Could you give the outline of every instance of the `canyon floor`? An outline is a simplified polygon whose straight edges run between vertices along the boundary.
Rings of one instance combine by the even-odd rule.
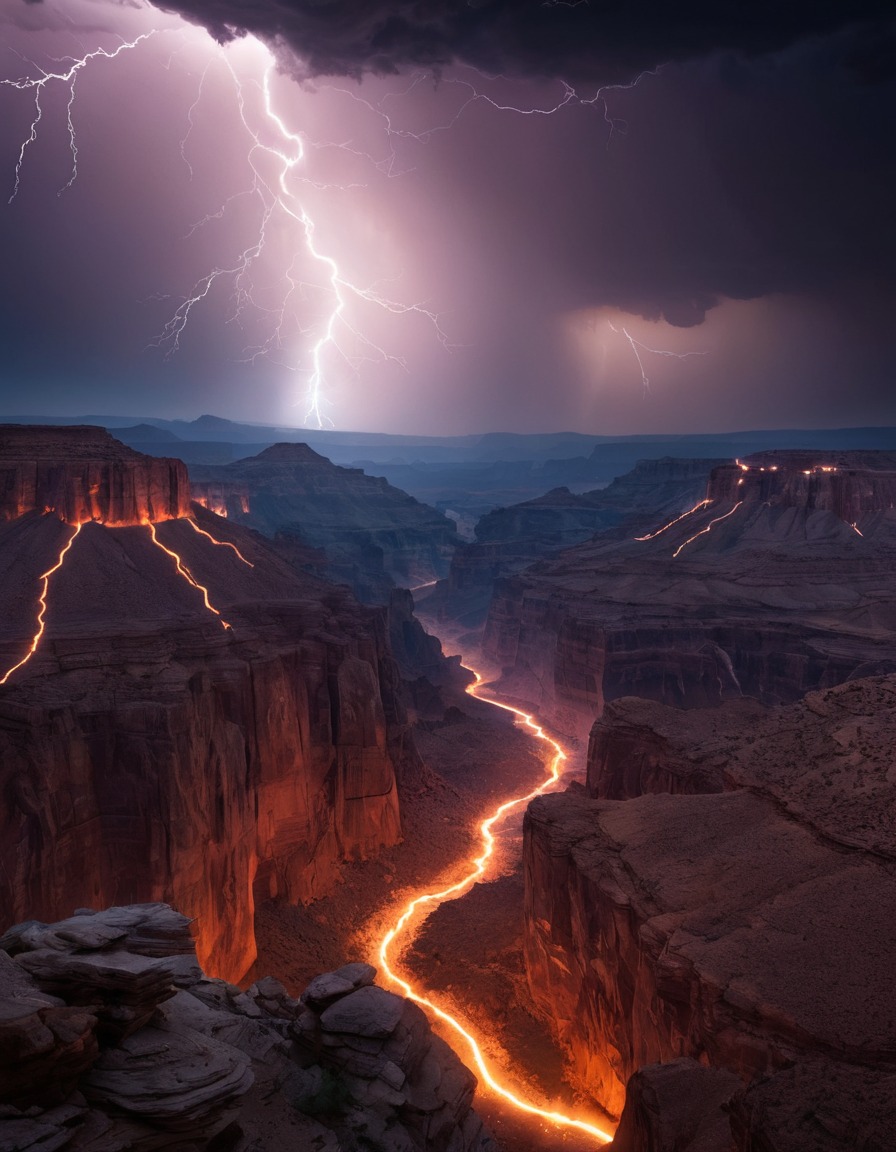
[[[346,864],[342,882],[332,894],[303,907],[271,902],[256,910],[259,957],[246,982],[272,973],[297,995],[313,976],[348,960],[376,960],[377,941],[410,897],[458,878],[479,849],[478,823],[500,803],[539,784],[546,770],[547,752],[506,714],[480,700],[465,696],[454,699],[444,721],[421,725],[414,734],[425,766],[418,778],[402,783],[403,842],[372,861]],[[506,1073],[509,1084],[531,1100],[579,1115],[583,1108],[562,1076],[562,1060],[544,1021],[536,1016],[527,991],[522,952],[521,811],[506,820],[488,880],[432,912],[402,955],[402,971],[422,990],[435,993],[442,1005],[473,1025],[477,1034],[487,1038],[485,1053]],[[595,1147],[593,1139],[527,1118],[489,1091],[480,1089],[475,1104],[504,1152],[548,1152],[552,1149],[585,1152]],[[454,1034],[442,1033],[468,1066],[472,1063]],[[595,1113],[592,1117],[598,1125],[606,1119]]]

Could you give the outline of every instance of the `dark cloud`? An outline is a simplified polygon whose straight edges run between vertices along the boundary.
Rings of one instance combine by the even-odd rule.
[[[313,74],[352,74],[395,71],[410,66],[440,66],[460,61],[486,70],[533,76],[564,76],[570,79],[622,80],[664,62],[694,58],[721,50],[735,50],[750,54],[778,50],[802,38],[830,32],[851,23],[885,19],[893,13],[889,0],[727,0],[688,0],[679,4],[659,0],[580,0],[577,4],[546,0],[264,0],[176,0],[163,6],[203,26],[221,42],[246,33],[289,46]]]

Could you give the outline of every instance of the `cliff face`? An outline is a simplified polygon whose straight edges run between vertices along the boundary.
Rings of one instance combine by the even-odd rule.
[[[457,546],[447,579],[426,606],[444,619],[460,619],[467,625],[483,624],[497,579],[521,570],[539,558],[587,540],[599,532],[626,531],[630,535],[640,531],[646,517],[673,516],[704,496],[711,469],[721,461],[664,459],[640,461],[632,471],[616,479],[606,488],[578,495],[565,488],[554,489],[539,498],[492,511],[481,518],[475,528],[476,542]]]
[[[180,460],[151,457],[135,451],[115,440],[104,429],[86,426],[33,428],[28,426],[0,425],[0,521],[10,521],[30,511],[51,511],[68,524],[94,520],[113,526],[165,520],[190,515],[190,488],[186,467]]]
[[[349,583],[362,601],[385,604],[395,583],[407,587],[434,581],[445,574],[457,539],[453,523],[440,513],[388,484],[384,479],[368,476],[359,469],[338,467],[303,444],[276,444],[255,457],[223,466],[194,466],[191,476],[194,498],[211,510],[272,537],[279,533],[324,551],[329,578]]]
[[[632,694],[686,708],[706,706],[746,694],[768,703],[793,702],[807,691],[890,668],[896,617],[896,476],[887,453],[840,454],[831,465],[784,452],[715,469],[706,496],[682,514],[622,540],[594,539],[497,582],[482,643],[486,654],[503,668],[505,689],[550,711],[558,723],[584,734],[606,701]]]
[[[861,1149],[867,1133],[883,1131],[896,1109],[896,1004],[887,967],[896,939],[887,899],[896,849],[889,813],[893,804],[892,751],[896,737],[896,676],[855,680],[778,710],[739,700],[714,711],[684,714],[644,700],[619,700],[595,726],[589,754],[588,788],[541,798],[530,805],[525,828],[526,960],[532,994],[558,1030],[579,1083],[617,1113],[624,1106],[626,1082],[634,1075],[631,1121],[620,1129],[620,1152],[655,1146],[634,1141],[639,1124],[668,1132],[677,1109],[660,1101],[663,1076],[642,1066],[688,1058],[703,1066],[692,1084],[687,1068],[677,1069],[678,1094],[693,1104],[711,1096],[699,1086],[705,1067],[734,1074],[738,1080],[720,1078],[729,1147],[758,1152],[768,1149]],[[683,1133],[722,1121],[715,1111],[682,1121],[677,1147],[690,1148]],[[837,1120],[859,1107],[866,1127],[859,1132]]]
[[[8,562],[0,576],[0,596],[7,608],[0,629],[0,790],[7,800],[0,813],[0,917],[59,917],[78,907],[135,899],[171,901],[197,921],[199,957],[212,971],[236,979],[254,960],[253,902],[270,897],[305,902],[334,884],[343,858],[368,856],[401,836],[395,772],[402,755],[411,755],[382,613],[360,607],[348,591],[297,573],[258,536],[194,507],[194,519],[115,528],[88,523],[75,532],[54,514],[30,513],[0,526],[0,550]]]

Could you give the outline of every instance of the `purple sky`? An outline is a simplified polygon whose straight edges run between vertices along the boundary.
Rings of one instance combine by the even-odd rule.
[[[319,349],[319,412],[338,427],[423,434],[574,429],[601,434],[894,423],[894,79],[885,26],[845,22],[884,5],[759,4],[732,24],[717,5],[512,3],[266,2],[177,4],[189,16],[97,0],[0,0],[0,79],[30,81],[71,67],[71,58],[154,32],[112,60],[97,57],[79,71],[71,111],[78,153],[74,182],[67,124],[68,84],[49,79],[40,90],[42,117],[24,151],[15,198],[16,163],[35,116],[35,88],[0,87],[0,330],[0,413],[192,416],[209,411],[232,418],[302,425]],[[198,294],[176,346],[165,330],[190,292]],[[274,51],[270,111],[261,88]],[[252,37],[230,37],[250,17]]]

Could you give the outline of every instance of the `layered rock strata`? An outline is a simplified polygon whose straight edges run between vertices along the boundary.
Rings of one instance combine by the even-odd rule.
[[[150,457],[125,446],[101,428],[88,426],[44,427],[0,425],[0,521],[11,521],[30,511],[51,512],[70,525],[94,519],[111,526],[129,525],[190,515],[190,487],[186,467],[181,460]]]
[[[453,523],[442,514],[387,483],[356,468],[337,467],[304,444],[276,444],[254,457],[220,467],[196,466],[190,471],[194,498],[214,512],[273,537],[278,534],[324,551],[330,578],[347,582],[364,602],[387,603],[393,585],[410,587],[431,582],[445,575],[457,539]]]
[[[333,887],[345,858],[366,858],[401,838],[395,768],[415,755],[382,612],[360,607],[349,591],[296,572],[263,538],[193,506],[192,522],[182,518],[124,528],[85,523],[77,533],[54,513],[29,512],[0,526],[0,598],[5,606],[0,633],[0,788],[7,801],[0,810],[0,913],[5,919],[56,918],[76,907],[136,900],[173,901],[197,921],[200,959],[214,973],[237,979],[255,960],[254,907],[256,899],[309,900]]]
[[[768,703],[790,703],[810,690],[891,668],[896,627],[896,472],[887,453],[815,455],[780,453],[715,468],[705,498],[683,514],[624,541],[593,541],[567,550],[497,584],[482,644],[487,655],[505,670],[504,689],[539,704],[563,726],[584,734],[606,701],[632,694],[685,708],[708,706],[745,694]]]
[[[577,495],[565,487],[553,489],[539,498],[492,511],[481,517],[475,528],[475,542],[457,546],[447,579],[427,603],[427,611],[444,619],[459,620],[468,626],[483,624],[496,580],[521,570],[541,557],[582,542],[607,531],[638,533],[651,518],[676,515],[702,498],[712,468],[722,461],[665,459],[640,461],[632,471],[616,479],[606,488]]]
[[[87,1152],[224,1149],[241,1152],[262,1147],[271,1152],[310,1148],[326,1152],[423,1152],[486,1152],[492,1145],[470,1105],[476,1079],[435,1035],[417,1006],[374,985],[374,968],[358,962],[316,978],[297,1002],[272,978],[261,979],[246,990],[203,975],[191,946],[189,921],[162,904],[115,907],[99,913],[82,910],[61,924],[18,924],[0,943],[0,1148]],[[124,1032],[104,1029],[103,1019],[129,1019]],[[140,1021],[131,1017],[133,1005],[140,1004]]]
[[[890,909],[896,846],[889,814],[893,803],[892,749],[896,743],[896,676],[864,678],[810,695],[797,705],[769,710],[745,700],[689,715],[643,700],[619,700],[595,726],[589,753],[588,787],[535,800],[527,814],[525,836],[527,970],[534,999],[556,1026],[579,1084],[616,1112],[622,1111],[628,1081],[630,1115],[617,1137],[620,1152],[659,1147],[704,1148],[683,1136],[720,1125],[719,1100],[708,1112],[697,1105],[712,1096],[701,1079],[707,1068],[735,1075],[739,1083],[718,1081],[727,1143],[706,1145],[745,1152],[885,1148],[879,1140],[896,1114],[896,998],[889,973],[896,937]],[[656,1074],[644,1066],[684,1059],[702,1066],[695,1080],[685,1068]],[[678,1104],[662,1104],[663,1086],[681,1078]],[[679,1143],[658,1141],[662,1131],[677,1131]]]

